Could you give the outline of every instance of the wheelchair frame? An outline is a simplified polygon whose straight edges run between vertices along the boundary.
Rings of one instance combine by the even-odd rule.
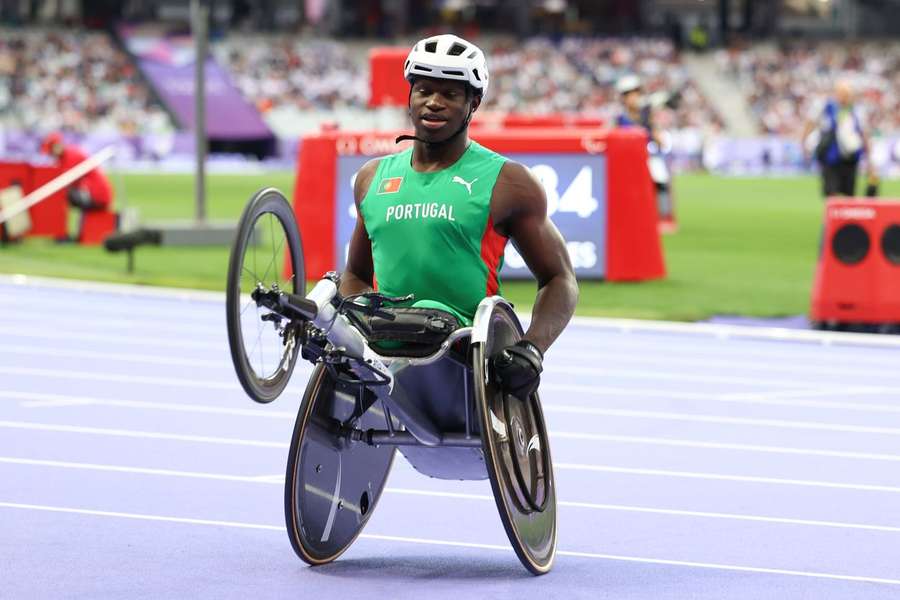
[[[285,515],[292,546],[300,558],[312,565],[329,563],[345,551],[362,531],[387,479],[396,448],[403,447],[468,449],[477,452],[491,485],[504,528],[521,563],[534,574],[545,574],[552,567],[556,546],[556,495],[546,429],[537,393],[525,400],[513,399],[492,379],[489,361],[493,352],[520,338],[523,332],[510,304],[500,296],[486,297],[478,306],[472,326],[453,330],[432,354],[423,357],[385,356],[376,351],[348,315],[352,310],[391,319],[392,313],[379,309],[383,296],[374,295],[375,307],[355,303],[353,297],[342,298],[338,291],[339,275],[329,272],[305,297],[282,290],[274,283],[268,290],[259,279],[250,295],[257,307],[270,310],[260,320],[273,322],[285,348],[281,363],[269,382],[249,374],[241,334],[235,332],[235,315],[240,302],[234,275],[242,272],[243,259],[236,254],[246,249],[253,224],[264,214],[275,213],[287,233],[293,229],[296,244],[288,234],[288,245],[295,274],[302,263],[302,250],[290,207],[279,191],[269,188],[257,193],[243,213],[229,268],[229,341],[238,377],[249,396],[259,402],[269,402],[279,395],[289,379],[300,348],[304,348],[304,357],[316,363],[298,414],[288,460],[285,488]],[[410,368],[431,365],[441,360],[452,360],[462,367],[464,427],[460,433],[462,415],[454,414],[455,431],[445,431],[413,400],[396,380]],[[357,502],[343,496],[341,479],[344,469],[357,494],[361,484],[368,484]],[[451,346],[469,336],[471,362],[452,355]],[[472,456],[463,452],[465,460],[444,471],[459,479],[453,468],[462,464],[472,472]],[[342,506],[353,510],[338,517]],[[303,515],[304,501],[309,510]]]

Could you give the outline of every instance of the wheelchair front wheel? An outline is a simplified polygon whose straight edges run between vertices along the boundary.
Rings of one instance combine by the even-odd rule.
[[[292,207],[281,193],[272,187],[258,191],[251,199],[240,218],[229,261],[226,294],[226,316],[229,345],[237,377],[247,394],[256,402],[267,403],[278,397],[288,383],[299,353],[297,333],[288,320],[258,305],[251,296],[251,292],[279,290],[305,296],[305,274],[301,238]]]
[[[549,571],[555,558],[557,535],[556,492],[548,437],[538,394],[534,393],[524,402],[502,390],[489,368],[491,357],[522,338],[522,329],[509,304],[500,303],[495,305],[491,314],[486,342],[476,342],[473,354],[474,391],[482,434],[482,446],[489,478],[500,517],[515,552],[522,563],[533,574],[540,575]]]
[[[395,456],[395,446],[373,446],[360,442],[350,442],[338,432],[343,425],[351,425],[358,429],[385,428],[386,416],[377,400],[360,417],[356,418],[358,390],[341,387],[321,362],[314,369],[299,409],[290,446],[286,471],[284,504],[287,532],[294,551],[305,562],[313,566],[332,562],[349,547],[362,531],[380,498]]]

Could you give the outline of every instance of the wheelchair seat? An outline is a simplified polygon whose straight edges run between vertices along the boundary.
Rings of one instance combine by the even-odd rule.
[[[450,334],[463,326],[460,320],[451,312],[437,308],[423,307],[393,307],[386,309],[396,317],[392,320],[378,316],[368,316],[352,313],[354,323],[375,350],[383,356],[417,358],[427,356],[437,351]]]

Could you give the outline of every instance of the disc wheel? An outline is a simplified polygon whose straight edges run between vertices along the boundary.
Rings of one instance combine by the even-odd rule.
[[[334,560],[347,549],[360,534],[379,500],[389,473],[395,453],[395,446],[371,446],[362,442],[348,442],[338,434],[339,428],[353,416],[357,401],[355,390],[342,391],[325,368],[320,363],[313,371],[298,413],[290,446],[286,471],[284,508],[287,530],[293,549],[301,559],[311,565],[325,564]],[[384,429],[387,423],[380,402],[376,402],[353,424],[356,429]]]
[[[475,394],[482,434],[482,444],[487,470],[500,516],[513,548],[523,565],[538,576],[549,571],[555,558],[557,534],[556,495],[548,437],[538,395],[534,394],[525,402],[502,391],[489,367],[491,357],[522,338],[522,331],[517,318],[508,305],[498,303],[491,314],[487,342],[475,343],[473,355],[474,382],[484,381],[486,385],[475,385]]]
[[[301,238],[291,205],[277,189],[267,188],[256,193],[245,208],[239,221],[230,256],[226,292],[226,309],[228,338],[232,359],[237,376],[246,393],[256,402],[267,403],[278,397],[288,383],[299,353],[296,332],[289,321],[258,305],[251,295],[254,291],[279,290],[305,296],[305,276]]]

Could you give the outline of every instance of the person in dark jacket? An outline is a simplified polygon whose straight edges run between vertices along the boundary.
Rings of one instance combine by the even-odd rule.
[[[821,108],[814,111],[803,132],[803,140],[814,141],[813,154],[820,167],[823,197],[855,195],[858,168],[863,156],[867,156],[867,177],[873,181],[876,177],[869,150],[869,142],[861,119],[854,102],[853,88],[849,82],[842,80],[836,83],[833,96],[825,101]]]

